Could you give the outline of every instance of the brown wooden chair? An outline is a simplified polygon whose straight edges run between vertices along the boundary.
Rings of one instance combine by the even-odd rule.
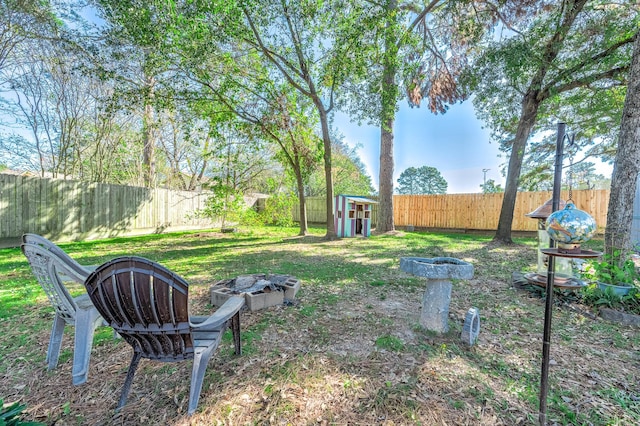
[[[85,286],[92,301],[105,320],[127,342],[132,346],[134,352],[116,411],[124,406],[137,367],[141,358],[167,362],[174,362],[193,359],[188,413],[192,414],[196,410],[208,361],[216,350],[227,327],[231,323],[236,354],[241,354],[240,330],[239,318],[241,309],[244,305],[244,297],[232,296],[211,317],[190,316],[188,312],[188,282],[161,265],[141,257],[119,257],[100,266],[86,279]]]

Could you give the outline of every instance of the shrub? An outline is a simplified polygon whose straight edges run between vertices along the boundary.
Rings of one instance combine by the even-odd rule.
[[[230,223],[238,222],[246,209],[242,193],[218,181],[214,183],[209,186],[212,194],[206,201],[204,208],[195,212],[195,217],[206,217],[213,220],[220,219],[223,227]]]
[[[639,275],[634,262],[629,259],[625,260],[620,258],[619,252],[615,252],[613,256],[607,254],[602,257],[602,260],[595,260],[587,262],[583,278],[593,282],[596,281],[618,285],[622,283],[629,286],[633,286],[638,283]]]
[[[640,291],[636,288],[632,288],[628,294],[623,296],[616,295],[609,288],[607,291],[603,291],[594,283],[588,285],[581,290],[582,302],[586,305],[596,309],[602,307],[606,307],[635,314],[640,314]]]
[[[23,421],[20,419],[22,411],[27,407],[23,403],[22,405],[17,402],[10,404],[4,405],[2,399],[0,399],[0,426],[44,426],[44,423],[28,421]]]
[[[291,194],[279,193],[269,197],[266,201],[264,210],[259,213],[262,223],[266,225],[272,225],[284,227],[294,226],[294,222],[292,216],[292,208],[297,202],[297,197]]]

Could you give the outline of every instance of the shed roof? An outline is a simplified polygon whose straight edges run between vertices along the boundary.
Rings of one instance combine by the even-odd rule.
[[[362,196],[342,195],[343,196],[349,200],[358,203],[363,203],[376,204],[379,203],[375,200],[370,199]]]

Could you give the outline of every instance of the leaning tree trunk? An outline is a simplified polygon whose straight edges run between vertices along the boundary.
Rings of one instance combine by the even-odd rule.
[[[523,100],[519,123],[513,143],[509,163],[505,189],[497,230],[493,240],[508,244],[512,244],[511,231],[520,175],[528,138],[535,122],[540,103],[537,99],[538,91],[529,91],[525,96]]]
[[[605,252],[609,254],[619,251],[624,255],[631,249],[630,235],[633,217],[633,205],[636,192],[638,175],[640,170],[640,33],[638,33],[635,40],[632,61],[628,79],[628,85],[621,123],[619,138],[612,177],[605,232]]]
[[[395,28],[394,18],[398,3],[394,0],[389,0],[386,7],[388,14],[385,35],[385,51],[383,59],[383,77],[381,107],[381,132],[379,178],[379,200],[376,232],[381,233],[394,231],[395,227],[394,223],[393,204],[394,138],[393,129],[396,110],[396,103],[398,96],[398,86],[396,82],[397,64],[398,58],[397,37],[394,32]]]
[[[587,0],[568,0],[562,3],[564,15],[556,30],[546,44],[541,54],[542,61],[536,73],[533,77],[526,93],[523,99],[520,119],[512,147],[507,176],[503,201],[499,219],[498,228],[493,240],[508,244],[512,243],[511,233],[518,183],[520,177],[521,169],[528,138],[537,118],[537,113],[540,105],[549,95],[552,91],[541,89],[546,75],[555,60],[558,56],[566,36],[577,16],[582,10]]]

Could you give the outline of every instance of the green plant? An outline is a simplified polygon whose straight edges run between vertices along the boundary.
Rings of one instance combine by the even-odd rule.
[[[582,275],[587,281],[597,281],[605,283],[617,285],[634,286],[638,283],[640,276],[633,261],[629,259],[625,260],[621,259],[620,252],[616,252],[611,255],[606,253],[601,260],[595,260],[588,262]]]
[[[27,421],[23,421],[20,419],[22,411],[26,408],[26,405],[16,402],[12,404],[3,405],[3,399],[0,399],[0,426],[35,426],[44,425],[43,423],[37,422]]]
[[[388,335],[384,335],[375,340],[375,345],[380,348],[391,351],[398,352],[404,350],[405,346],[403,342],[398,338],[394,336]]]
[[[292,194],[277,193],[269,197],[266,201],[264,210],[259,213],[259,217],[263,224],[284,227],[289,227],[294,225],[293,219],[291,215],[292,209],[297,202],[297,198]]]
[[[640,289],[636,288],[631,289],[627,295],[617,295],[611,289],[601,290],[595,283],[586,286],[581,290],[582,297],[582,301],[585,305],[597,308],[602,307],[606,307],[618,310],[622,310],[629,313],[640,314]]]
[[[223,229],[227,224],[239,221],[247,207],[245,203],[241,192],[234,188],[224,183],[219,179],[214,179],[213,183],[208,186],[212,194],[207,200],[204,208],[195,212],[195,217],[206,217],[214,220],[221,219]]]

